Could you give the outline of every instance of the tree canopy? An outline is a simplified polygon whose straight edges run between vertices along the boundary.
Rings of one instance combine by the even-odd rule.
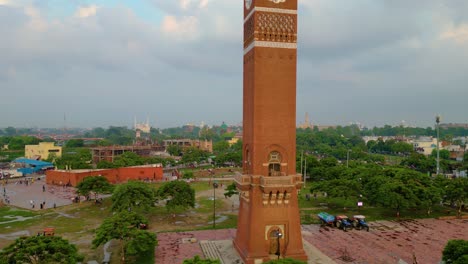
[[[116,186],[112,195],[112,205],[111,209],[118,212],[123,211],[137,211],[141,212],[149,210],[154,205],[155,201],[155,193],[153,188],[146,183],[137,181],[130,181],[127,183]]]
[[[60,169],[65,169],[68,165],[68,168],[77,169],[91,169],[91,163],[92,157],[91,153],[89,149],[72,149],[74,150],[65,151],[63,152],[62,157],[58,158],[55,159],[55,165]]]
[[[224,195],[226,197],[231,197],[231,196],[239,194],[238,190],[237,189],[236,185],[234,182],[226,186],[225,192]]]
[[[99,228],[96,229],[96,234],[95,238],[92,242],[94,248],[106,243],[114,239],[119,240],[121,249],[122,259],[124,262],[127,255],[137,255],[153,249],[157,244],[157,240],[156,235],[145,230],[140,229],[141,224],[147,224],[147,220],[142,216],[134,212],[123,211],[113,215],[112,217],[106,218]]]
[[[13,243],[3,249],[0,253],[0,263],[29,263],[33,264],[60,263],[68,264],[83,261],[84,257],[78,253],[78,251],[75,245],[71,244],[66,240],[58,236],[34,236],[30,237],[20,237]]]
[[[95,200],[97,200],[99,195],[99,194],[110,193],[111,193],[113,189],[113,185],[111,185],[107,179],[107,178],[100,176],[93,176],[89,177],[85,177],[76,187],[77,189],[77,193],[81,195],[86,196],[90,195],[91,191],[94,195]]]
[[[183,181],[172,181],[163,184],[157,191],[156,194],[158,198],[167,200],[166,205],[167,210],[174,210],[178,208],[186,209],[186,208],[195,206],[195,191],[187,182]]]
[[[461,210],[463,205],[468,199],[468,178],[464,177],[466,178],[457,178],[447,182],[449,183],[446,185],[446,189],[445,193],[446,195],[446,199],[452,203],[456,204],[458,208],[458,215],[461,215]]]
[[[463,264],[468,263],[468,241],[466,240],[449,240],[443,251],[443,255],[442,260],[446,262],[444,263],[451,264]]]

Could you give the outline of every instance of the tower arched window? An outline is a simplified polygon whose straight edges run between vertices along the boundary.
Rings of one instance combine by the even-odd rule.
[[[268,169],[269,169],[268,175],[271,176],[281,176],[281,155],[278,151],[274,151],[269,154],[269,159],[268,163],[269,163]]]

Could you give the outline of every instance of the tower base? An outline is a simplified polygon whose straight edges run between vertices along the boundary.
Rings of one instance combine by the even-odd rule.
[[[271,259],[272,256],[283,258],[290,258],[307,261],[307,256],[303,248],[297,194],[302,185],[301,175],[279,176],[268,176],[242,175],[236,179],[236,184],[240,192],[240,202],[238,224],[236,237],[233,243],[236,250],[246,264],[262,263]]]

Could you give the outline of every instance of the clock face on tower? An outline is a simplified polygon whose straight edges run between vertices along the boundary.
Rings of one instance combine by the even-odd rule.
[[[249,9],[251,7],[252,1],[253,0],[245,0],[245,5],[246,9]]]

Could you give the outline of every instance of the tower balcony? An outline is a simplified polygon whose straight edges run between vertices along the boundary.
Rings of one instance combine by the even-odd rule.
[[[273,190],[284,189],[282,190],[289,189],[300,189],[303,183],[302,178],[300,174],[284,176],[272,176],[250,175],[241,175],[236,177],[235,179],[238,190],[239,189],[242,191],[246,191],[250,189],[254,185],[258,186],[265,192],[269,192]]]

